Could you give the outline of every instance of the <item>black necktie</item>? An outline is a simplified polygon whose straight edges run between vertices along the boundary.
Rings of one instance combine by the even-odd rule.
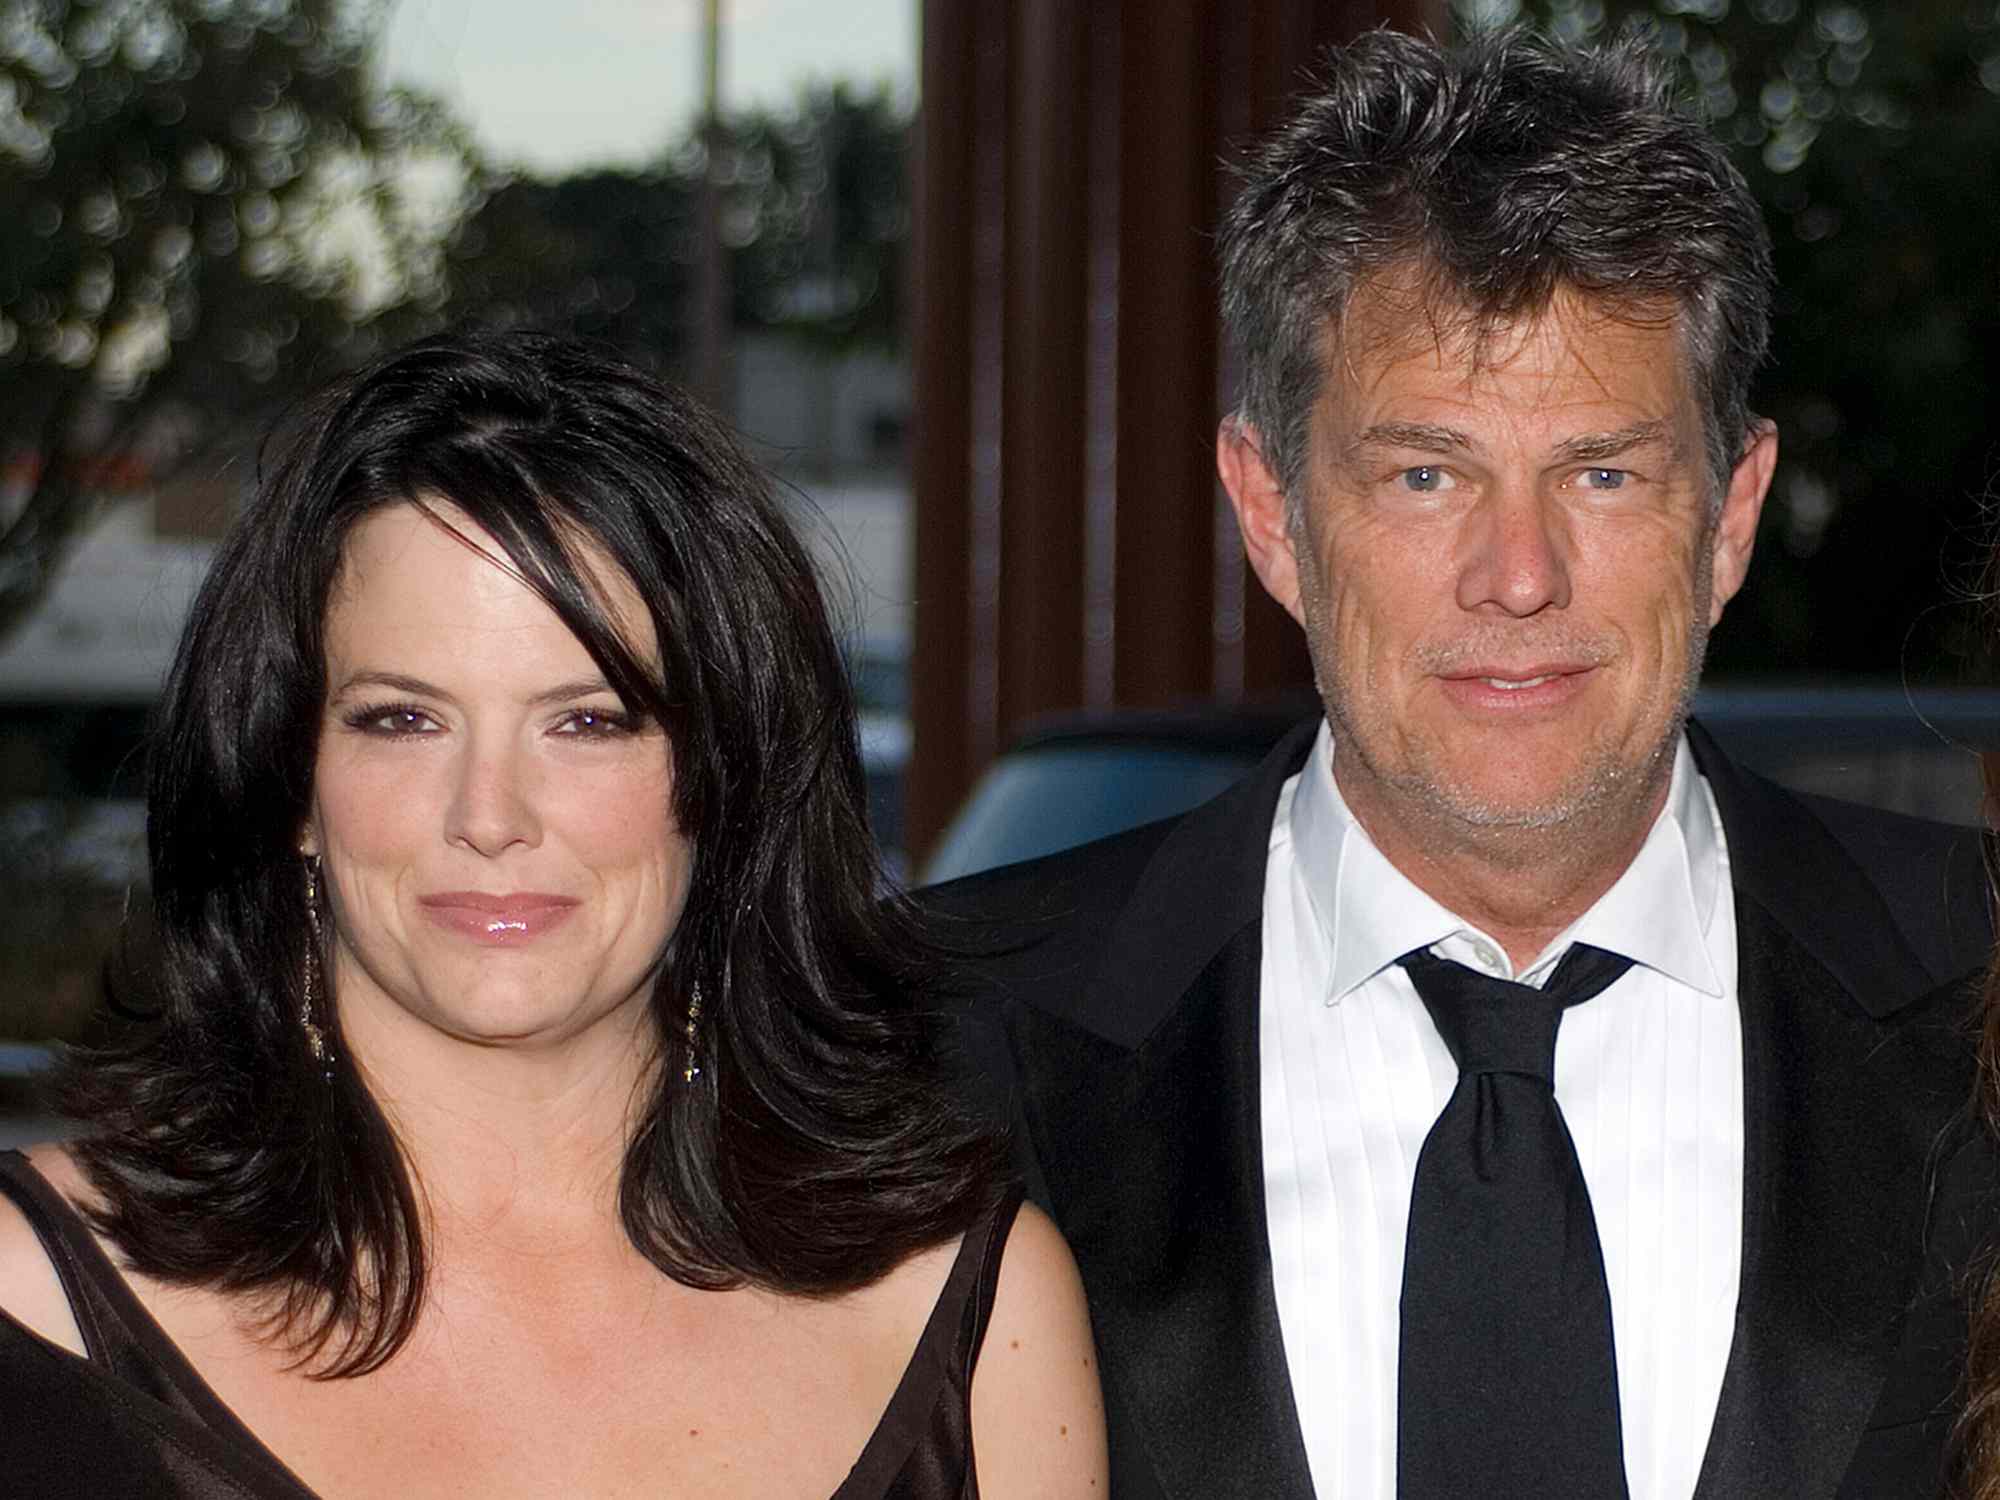
[[[1402,1500],[1527,1500],[1621,1500],[1626,1494],[1610,1302],[1592,1209],[1573,1144],[1552,1092],[1555,1040],[1563,1009],[1602,992],[1632,961],[1585,945],[1573,945],[1542,990],[1484,975],[1420,949],[1400,959],[1460,1069],[1457,1086],[1422,1147],[1413,1186],[1402,1288],[1398,1434],[1398,1493]]]

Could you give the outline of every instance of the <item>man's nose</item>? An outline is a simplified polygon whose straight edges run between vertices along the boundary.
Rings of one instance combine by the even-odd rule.
[[[540,841],[540,825],[530,780],[532,773],[518,749],[506,744],[485,745],[469,741],[458,762],[444,829],[449,841],[491,857],[516,844],[532,846]]]
[[[1491,492],[1468,514],[1460,538],[1457,602],[1466,611],[1495,610],[1525,618],[1547,608],[1567,608],[1571,591],[1567,526],[1558,509],[1530,486],[1504,486]]]

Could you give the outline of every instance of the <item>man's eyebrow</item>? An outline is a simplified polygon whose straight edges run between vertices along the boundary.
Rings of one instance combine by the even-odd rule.
[[[1458,452],[1477,452],[1479,445],[1465,432],[1436,424],[1400,422],[1386,422],[1373,425],[1357,433],[1346,446],[1347,456],[1352,457],[1369,448],[1402,448],[1443,455]]]
[[[1580,434],[1567,439],[1557,445],[1553,455],[1557,461],[1589,463],[1615,457],[1648,443],[1673,441],[1669,425],[1663,421],[1647,420],[1607,432]]]

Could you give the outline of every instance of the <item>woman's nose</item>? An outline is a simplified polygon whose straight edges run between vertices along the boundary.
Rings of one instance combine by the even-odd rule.
[[[541,830],[532,788],[527,781],[532,774],[519,753],[503,746],[481,746],[469,744],[458,767],[447,812],[445,832],[448,840],[490,857],[516,844],[531,846],[538,844]]]

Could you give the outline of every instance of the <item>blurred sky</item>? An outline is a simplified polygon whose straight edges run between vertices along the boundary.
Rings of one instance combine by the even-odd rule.
[[[581,166],[636,164],[683,134],[699,105],[701,0],[395,0],[386,36],[384,66],[388,77],[448,98],[494,160],[553,176]],[[918,0],[722,0],[721,92],[723,109],[787,102],[810,80],[882,81],[915,92]]]

